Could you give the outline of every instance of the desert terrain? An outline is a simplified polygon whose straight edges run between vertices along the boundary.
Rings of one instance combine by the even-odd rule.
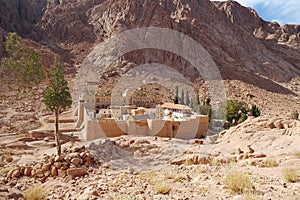
[[[200,97],[200,101],[210,96],[205,78],[183,55],[192,46],[183,46],[181,50],[182,56],[163,49],[143,48],[130,51],[118,57],[106,56],[107,52],[117,53],[116,45],[111,44],[100,48],[107,40],[129,30],[137,30],[143,27],[154,27],[176,31],[194,40],[208,56],[199,59],[208,70],[212,63],[218,70],[227,100],[235,100],[257,105],[262,115],[256,118],[250,117],[245,121],[228,129],[218,131],[210,130],[205,138],[185,140],[152,136],[140,136],[128,135],[112,138],[102,138],[92,141],[85,141],[75,127],[72,107],[60,115],[61,142],[63,151],[62,156],[57,156],[55,147],[53,114],[47,111],[42,101],[44,84],[28,93],[19,92],[14,82],[14,76],[8,71],[0,71],[0,199],[151,199],[197,200],[204,199],[279,200],[283,199],[300,200],[300,121],[292,118],[292,112],[300,110],[300,25],[290,24],[281,25],[261,19],[254,9],[244,7],[234,1],[221,2],[205,0],[152,1],[144,0],[38,0],[10,1],[0,0],[0,59],[7,56],[4,46],[5,38],[8,32],[17,32],[29,47],[41,53],[46,69],[50,64],[54,54],[60,54],[71,92],[76,92],[76,80],[81,69],[88,68],[90,63],[100,64],[92,74],[97,82],[97,94],[109,94],[123,77],[128,77],[137,87],[135,92],[161,98],[165,101],[173,101],[175,94],[175,86],[181,84],[190,88]],[[142,81],[148,77],[155,83],[147,84]],[[163,70],[154,67],[158,65],[169,66]],[[148,68],[141,71],[136,70],[141,66]],[[124,39],[121,44],[131,42]]]

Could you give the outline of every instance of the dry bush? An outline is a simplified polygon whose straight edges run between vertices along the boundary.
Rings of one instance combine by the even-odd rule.
[[[164,175],[166,179],[173,179],[174,177],[174,175],[170,173],[167,173]]]
[[[46,199],[47,195],[48,195],[48,191],[40,185],[36,185],[32,186],[28,188],[24,191],[25,197],[26,200],[42,200]]]
[[[140,172],[137,176],[137,178],[142,179],[140,180],[147,181],[149,184],[154,185],[157,181],[157,172],[153,171],[143,171],[145,172]]]
[[[261,200],[262,198],[256,194],[252,192],[248,192],[244,194],[243,195],[243,200]]]
[[[182,179],[178,177],[176,178],[174,178],[173,182],[182,182]]]
[[[170,190],[170,188],[167,184],[160,182],[154,185],[154,191],[158,194],[167,194]]]
[[[203,195],[208,192],[208,188],[203,186],[202,186],[200,187],[199,188],[199,193]]]
[[[3,167],[5,168],[1,168],[0,171],[0,176],[6,175],[12,168],[13,167]]]
[[[187,166],[194,165],[194,162],[190,160],[185,160],[183,164],[183,165]]]
[[[214,157],[214,159],[213,157],[210,161],[210,165],[215,166],[220,166],[221,164],[219,160],[219,159]]]
[[[199,173],[201,173],[202,174],[207,172],[207,167],[205,166],[200,166],[198,169]]]
[[[298,179],[298,171],[296,169],[286,168],[287,169],[283,169],[283,172],[282,170],[284,180],[288,182],[296,182]]]
[[[245,191],[249,191],[253,189],[254,187],[250,179],[245,175],[241,173],[236,171],[231,171],[233,172],[230,172],[224,177],[222,181],[225,186],[225,188],[229,190],[234,193],[244,193]]]
[[[266,167],[277,167],[278,166],[278,162],[277,161],[274,157],[272,157],[265,159],[263,162],[263,166]]]
[[[300,159],[300,152],[297,152],[293,154],[293,157],[297,159]]]

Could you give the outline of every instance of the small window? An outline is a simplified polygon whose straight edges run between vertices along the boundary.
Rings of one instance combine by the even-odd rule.
[[[178,128],[177,127],[173,125],[172,128],[173,132],[174,131]]]

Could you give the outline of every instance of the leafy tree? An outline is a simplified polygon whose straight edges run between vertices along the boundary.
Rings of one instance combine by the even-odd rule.
[[[206,102],[201,106],[200,105],[199,111],[200,109],[200,114],[204,115],[208,115],[209,121],[209,122],[211,121],[212,113],[212,108],[210,102],[211,102],[210,98],[208,98],[204,101]]]
[[[180,104],[184,105],[185,104],[184,100],[185,102],[184,94],[184,90],[182,89],[181,93]]]
[[[5,48],[6,52],[9,56],[8,58],[3,58],[2,62],[2,66],[9,69],[14,75],[16,83],[20,88],[25,90],[30,89],[34,86],[39,86],[46,78],[47,82],[47,87],[44,91],[44,97],[43,101],[46,106],[48,110],[54,112],[55,118],[55,134],[57,150],[58,155],[62,154],[61,153],[61,147],[59,137],[59,129],[58,125],[60,112],[61,112],[69,106],[71,105],[72,101],[67,82],[64,78],[64,74],[63,69],[57,56],[55,56],[53,64],[50,68],[48,74],[47,72],[42,64],[41,56],[39,53],[28,47],[24,44],[20,36],[15,33],[9,33],[6,38],[5,44]]]
[[[190,104],[191,109],[194,111],[195,105],[194,106],[194,101],[195,100],[191,99]]]
[[[9,57],[2,59],[2,67],[8,69],[13,73],[15,82],[19,88],[25,90],[30,89],[35,86],[38,86],[45,78],[45,70],[42,64],[41,59],[41,55],[37,52],[30,48],[29,48],[23,43],[22,38],[15,33],[8,33],[5,43],[5,49]]]
[[[58,125],[59,119],[59,114],[64,111],[67,107],[71,106],[72,102],[71,96],[69,91],[68,84],[64,77],[64,71],[62,66],[57,56],[55,56],[53,65],[50,66],[49,73],[49,83],[47,87],[44,92],[44,97],[43,101],[49,111],[54,112],[55,118],[55,137],[58,155],[61,155],[61,148],[59,134],[59,129]]]

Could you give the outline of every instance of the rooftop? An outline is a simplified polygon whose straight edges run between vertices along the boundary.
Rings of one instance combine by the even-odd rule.
[[[188,106],[179,104],[169,103],[164,103],[162,106],[162,108],[164,108],[176,110],[189,110],[192,109]]]

